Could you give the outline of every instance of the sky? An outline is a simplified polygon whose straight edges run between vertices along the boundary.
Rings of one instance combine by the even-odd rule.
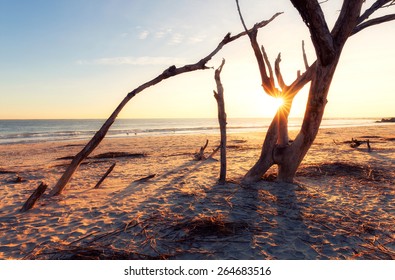
[[[214,49],[227,32],[237,34],[243,30],[234,0],[51,0],[0,0],[0,119],[62,119],[107,118],[128,92],[160,74],[171,65],[181,66],[199,61]],[[393,78],[395,71],[395,21],[369,28],[350,38],[345,47],[329,92],[328,101],[324,117],[357,117],[378,118],[395,116],[395,84]],[[217,106],[212,92],[216,87],[213,69],[178,75],[142,92],[132,99],[120,114],[119,118],[216,118]],[[301,46],[302,39],[306,42],[306,51],[310,64],[316,59],[308,30],[290,1],[250,0],[239,0],[247,26],[271,17],[275,12],[285,12],[259,32],[259,43],[264,45],[272,64],[280,51],[282,56],[281,67],[286,83],[290,83],[295,79],[297,71],[304,69]],[[226,61],[221,77],[225,92],[225,104],[228,118],[237,117],[272,117],[276,109],[275,101],[263,92],[256,61],[246,36],[228,45],[209,62],[208,66],[217,68],[224,57]],[[340,0],[331,0],[322,4],[329,26],[333,26],[341,5]],[[303,117],[308,91],[306,86],[296,97],[290,117]],[[380,12],[395,13],[395,7]],[[365,8],[373,1],[366,1]]]

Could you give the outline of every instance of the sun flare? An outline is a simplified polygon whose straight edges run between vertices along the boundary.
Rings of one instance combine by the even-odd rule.
[[[276,108],[277,109],[284,105],[284,99],[280,97],[276,97],[278,98],[274,98],[274,105]]]

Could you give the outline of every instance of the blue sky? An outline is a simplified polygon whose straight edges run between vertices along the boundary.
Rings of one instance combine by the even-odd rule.
[[[237,33],[242,30],[234,0],[161,0],[56,0],[0,0],[0,119],[49,118],[106,118],[129,91],[157,75],[172,64],[181,65],[195,62],[212,50],[227,32]],[[326,117],[383,117],[392,116],[395,103],[395,86],[392,80],[395,69],[394,22],[367,29],[349,40],[331,88]],[[212,70],[208,70],[183,75],[164,82],[141,93],[129,103],[120,116],[127,118],[183,117],[216,117],[216,104],[212,94],[215,84]],[[284,13],[260,32],[260,42],[265,46],[272,61],[281,51],[284,76],[289,83],[294,79],[297,70],[302,69],[301,40],[305,40],[310,63],[314,61],[315,55],[310,43],[308,31],[289,1],[240,0],[246,21],[250,25],[263,19],[267,19],[280,10]],[[210,66],[218,66],[223,56],[227,61],[222,74],[228,117],[271,117],[274,112],[272,100],[262,92],[255,62],[248,40],[244,38],[225,48],[211,61]],[[307,88],[298,95],[291,116],[299,117],[303,115],[307,93]],[[333,0],[323,4],[329,22],[333,23],[340,5],[340,0]]]

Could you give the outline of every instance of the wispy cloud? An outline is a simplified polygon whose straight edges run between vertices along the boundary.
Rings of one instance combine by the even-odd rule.
[[[87,64],[96,65],[142,65],[140,66],[147,65],[162,65],[167,66],[177,64],[177,65],[188,64],[187,60],[183,58],[169,57],[154,57],[145,56],[141,57],[118,57],[104,58],[96,59],[91,61],[83,60],[78,60],[76,63],[80,65],[89,65]]]
[[[170,28],[166,28],[168,29],[163,29],[159,31],[158,30],[155,34],[155,38],[160,39],[165,38],[163,37],[167,36],[172,33],[173,30]]]
[[[169,44],[172,45],[177,45],[182,43],[183,41],[184,35],[183,35],[180,33],[175,33],[175,35],[174,33],[170,39]]]
[[[150,34],[148,30],[142,30],[144,31],[140,32],[138,37],[140,38],[138,39],[145,40],[147,38],[149,34]]]
[[[188,43],[193,44],[199,43],[204,41],[206,37],[206,35],[195,35],[197,36],[192,36],[188,38]]]

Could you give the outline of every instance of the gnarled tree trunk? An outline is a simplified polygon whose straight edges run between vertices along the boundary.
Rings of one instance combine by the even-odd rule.
[[[308,151],[317,135],[323,116],[330,86],[344,46],[349,37],[367,27],[395,19],[395,15],[388,15],[376,19],[366,20],[377,10],[382,7],[394,5],[394,1],[386,0],[378,0],[361,15],[363,0],[344,0],[340,14],[331,32],[328,27],[323,13],[317,0],[291,0],[309,29],[317,57],[316,61],[309,67],[303,44],[303,57],[306,67],[306,72],[298,76],[294,82],[288,87],[283,80],[279,66],[280,60],[280,55],[276,58],[275,67],[275,72],[279,89],[275,85],[272,70],[264,49],[260,50],[257,41],[257,30],[253,29],[248,32],[252,48],[256,57],[261,75],[263,88],[265,92],[274,97],[280,97],[284,99],[284,106],[279,108],[268,130],[262,149],[260,157],[256,163],[245,175],[243,181],[249,183],[260,180],[269,168],[276,163],[278,167],[277,181],[293,182],[297,169]],[[307,105],[301,129],[294,141],[290,144],[287,137],[289,112],[292,105],[292,101],[296,94],[310,81],[310,87]],[[246,31],[247,29],[240,11],[238,0],[236,0],[241,20]],[[266,67],[269,71],[267,75]]]

